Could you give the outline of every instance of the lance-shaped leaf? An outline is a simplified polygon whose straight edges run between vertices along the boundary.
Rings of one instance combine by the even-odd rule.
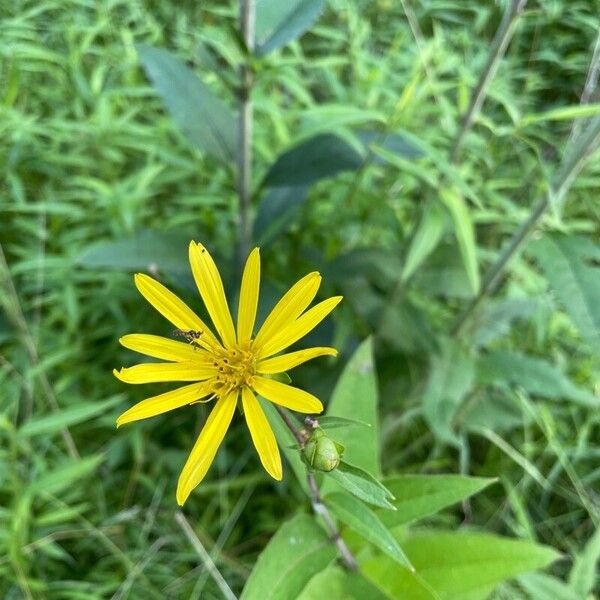
[[[325,474],[334,480],[345,489],[360,499],[370,504],[384,508],[396,510],[389,500],[393,499],[393,494],[381,483],[377,479],[367,472],[354,465],[341,460],[339,466],[335,469]]]
[[[301,513],[283,524],[259,557],[239,600],[286,600],[296,597],[315,574],[326,568],[336,555],[335,547],[312,517]]]
[[[361,572],[394,598],[427,599],[432,597],[447,600],[481,599],[488,598],[496,585],[501,582],[526,572],[545,567],[560,556],[554,549],[530,542],[477,533],[454,533],[433,531],[413,535],[403,542],[403,548],[417,572],[412,573],[383,554],[361,563]],[[419,590],[416,585],[426,586],[430,596]]]
[[[324,0],[258,0],[256,8],[256,54],[264,55],[283,46],[301,36],[316,20],[322,11],[325,4]]]
[[[227,106],[196,75],[185,63],[167,51],[149,46],[139,45],[138,52],[143,66],[150,80],[162,99],[169,113],[185,135],[194,146],[224,161],[234,160],[236,152],[236,131],[235,118]]]
[[[394,527],[406,524],[431,515],[468,497],[475,494],[497,480],[489,478],[470,477],[459,475],[428,475],[416,474],[414,475],[399,475],[385,480],[385,485],[395,497],[392,502],[397,511],[380,511],[379,516],[384,524],[388,527]]]
[[[264,185],[281,187],[288,186],[303,186],[323,178],[331,177],[342,171],[353,170],[357,169],[363,164],[364,158],[356,149],[340,137],[333,134],[320,134],[305,140],[279,156],[268,172],[264,181]]]
[[[326,496],[324,500],[326,505],[335,515],[341,521],[396,561],[412,570],[413,568],[397,541],[375,513],[362,502],[353,496],[339,492],[335,492]]]

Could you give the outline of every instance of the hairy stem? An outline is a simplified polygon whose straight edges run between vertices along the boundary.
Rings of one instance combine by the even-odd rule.
[[[249,62],[254,48],[255,26],[255,0],[240,0],[240,25],[241,33],[247,49],[248,55],[240,68],[239,107],[240,113],[239,117],[237,167],[237,185],[239,201],[239,230],[238,241],[240,266],[250,251],[252,234],[251,207],[252,136],[253,124],[253,108],[251,100],[251,94],[253,82],[253,75],[252,68]]]
[[[354,556],[343,539],[329,511],[322,498],[318,484],[314,473],[308,472],[307,478],[310,494],[311,504],[314,512],[321,517],[330,536],[330,540],[336,547],[343,562],[348,570],[354,571],[358,571],[358,565]],[[275,405],[278,412],[286,425],[302,449],[307,439],[307,435],[300,429],[296,425],[287,410],[279,406]]]

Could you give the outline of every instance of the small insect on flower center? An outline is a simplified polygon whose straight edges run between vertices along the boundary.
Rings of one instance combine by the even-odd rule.
[[[217,369],[218,373],[216,377],[221,386],[221,390],[225,393],[244,386],[251,386],[253,377],[255,373],[256,358],[253,352],[247,349],[243,349],[237,347],[228,349],[220,356],[215,355],[213,365]]]
[[[196,348],[201,347],[199,341],[202,335],[203,335],[203,331],[193,330],[189,330],[175,329],[173,332],[173,336],[178,337],[182,337],[188,340],[188,342]]]

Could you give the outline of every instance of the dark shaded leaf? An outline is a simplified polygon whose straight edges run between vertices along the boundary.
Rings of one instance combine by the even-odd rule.
[[[256,54],[264,55],[285,45],[301,36],[317,19],[322,11],[325,4],[325,0],[290,0],[283,2],[279,0],[261,0],[257,2],[256,13]]]
[[[290,187],[279,187],[270,189],[265,195],[260,202],[254,225],[254,238],[258,244],[263,245],[270,243],[287,229],[291,225],[307,195],[308,186],[292,186]]]
[[[149,78],[162,99],[171,116],[191,143],[198,148],[224,161],[234,160],[236,153],[236,129],[235,118],[229,109],[196,75],[184,62],[165,50],[143,45],[137,47],[141,62]]]
[[[362,165],[364,158],[357,150],[341,138],[333,134],[321,134],[303,141],[289,150],[280,155],[271,167],[265,177],[264,184],[268,186],[305,186],[323,178],[331,177],[342,171],[355,170]]]
[[[189,240],[187,235],[172,233],[163,233],[156,231],[143,231],[133,236],[123,239],[101,242],[92,245],[85,250],[76,262],[80,266],[88,268],[102,268],[132,271],[163,271],[177,273],[186,273],[190,270],[187,259]]]

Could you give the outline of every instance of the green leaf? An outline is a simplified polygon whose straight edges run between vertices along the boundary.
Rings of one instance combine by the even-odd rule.
[[[395,497],[392,503],[397,511],[383,511],[379,513],[379,517],[388,528],[403,525],[431,515],[468,497],[479,492],[496,481],[495,479],[463,476],[459,475],[400,475],[384,480],[385,485]]]
[[[423,152],[409,141],[406,137],[398,134],[372,131],[360,131],[355,136],[364,144],[367,149],[383,149],[386,153],[386,157],[390,153],[408,159],[414,159],[423,156]],[[385,156],[376,153],[373,158],[373,164],[386,164]]]
[[[77,259],[77,264],[82,267],[95,269],[102,268],[132,271],[163,271],[173,273],[187,273],[189,269],[186,258],[189,239],[187,235],[146,230],[127,238],[100,242],[90,245]]]
[[[326,597],[330,600],[392,600],[389,596],[385,594],[368,581],[358,572],[349,572],[337,566],[332,565],[315,575],[308,583],[296,600],[322,600]]]
[[[165,50],[143,45],[137,47],[141,62],[149,78],[162,99],[171,116],[191,143],[198,148],[224,161],[234,160],[236,153],[236,125],[234,116],[229,109],[196,75],[184,62]]]
[[[480,280],[477,259],[477,248],[475,238],[475,231],[469,210],[463,197],[451,189],[442,189],[440,192],[440,197],[450,212],[454,226],[454,231],[460,250],[466,272],[473,292],[477,293],[480,286]]]
[[[587,595],[579,595],[569,588],[565,583],[558,579],[542,573],[534,573],[536,572],[523,575],[518,578],[519,585],[528,593],[531,600],[583,600]]]
[[[325,4],[325,0],[288,0],[284,2],[277,0],[261,0],[256,6],[256,53],[260,56],[264,55],[283,46],[302,35],[317,19],[322,11]]]
[[[557,366],[543,359],[526,355],[516,351],[499,350],[481,356],[477,364],[478,380],[485,384],[502,384],[508,382],[521,387],[531,394],[550,399],[565,399],[589,407],[600,407],[600,398],[587,390],[574,384]]]
[[[441,204],[436,201],[429,201],[424,208],[422,217],[418,227],[410,245],[402,272],[402,281],[406,281],[418,268],[435,248],[439,242],[444,231],[446,219],[446,213]]]
[[[556,109],[552,109],[541,113],[525,115],[521,120],[518,126],[526,126],[532,123],[551,121],[572,120],[578,118],[586,118],[600,114],[600,103],[582,104],[571,106],[561,107]]]
[[[596,264],[600,259],[600,245],[582,236],[555,234],[548,234],[530,244],[528,249],[540,265],[556,296],[563,308],[568,314],[584,339],[586,339],[596,354],[600,357],[600,267]],[[590,262],[596,260],[595,266]]]
[[[475,371],[473,357],[457,341],[443,337],[440,341],[441,353],[432,356],[428,379],[423,398],[423,405],[424,417],[434,433],[440,440],[454,445],[458,445],[458,439],[452,429],[453,422],[457,412],[467,394],[471,389],[474,381]]]
[[[356,170],[363,164],[364,158],[357,150],[341,138],[333,134],[321,134],[303,141],[289,150],[280,155],[265,176],[264,185],[283,187],[308,185],[320,179],[331,177],[342,171]]]
[[[353,427],[357,426],[366,427],[371,427],[371,424],[359,420],[351,419],[341,417],[327,416],[322,417],[318,417],[317,419],[320,427],[327,429],[331,429],[345,427]]]
[[[581,553],[576,555],[573,566],[569,575],[569,585],[578,598],[587,598],[588,594],[591,594],[597,582],[597,566],[600,559],[600,528],[597,528]]]
[[[79,480],[87,476],[97,468],[104,458],[100,453],[98,455],[67,461],[60,466],[53,468],[41,476],[35,479],[29,484],[29,488],[32,494],[44,493],[51,494],[58,494]]]
[[[334,389],[327,412],[327,417],[337,417],[354,419],[369,423],[371,427],[354,428],[350,430],[341,430],[336,436],[337,440],[347,448],[344,459],[376,476],[380,476],[379,441],[379,429],[377,408],[378,396],[376,376],[373,358],[372,338],[367,338],[356,350],[344,369]]]
[[[379,507],[395,509],[389,499],[394,497],[387,488],[374,477],[366,471],[344,461],[340,461],[339,467],[323,474],[334,480],[345,489],[359,498],[364,501]],[[323,485],[321,489],[324,490],[327,488]]]
[[[326,505],[334,514],[341,521],[396,561],[412,570],[412,566],[396,540],[374,512],[359,500],[353,496],[343,493],[335,492],[327,495],[324,499]]]
[[[297,597],[310,579],[325,568],[336,556],[336,549],[321,529],[309,515],[300,514],[283,524],[260,555],[243,590],[240,600],[286,600]]]
[[[60,410],[44,416],[31,418],[27,421],[19,428],[18,433],[19,437],[30,437],[38,435],[47,435],[57,433],[64,427],[69,427],[78,423],[88,420],[109,410],[124,399],[124,395],[116,395],[102,402],[82,402],[71,408]]]
[[[433,591],[433,598],[437,596],[446,600],[462,600],[485,599],[498,583],[526,572],[545,567],[560,556],[554,549],[529,542],[476,533],[427,532],[414,534],[403,543],[403,548],[416,570],[415,575],[383,555],[366,561],[361,566],[366,576],[397,598],[427,598],[431,596],[414,594],[413,589],[420,582]]]
[[[254,237],[259,245],[265,245],[273,241],[289,227],[298,213],[301,206],[306,199],[308,186],[295,186],[293,187],[281,187],[270,189],[260,202],[256,218],[254,222]]]

